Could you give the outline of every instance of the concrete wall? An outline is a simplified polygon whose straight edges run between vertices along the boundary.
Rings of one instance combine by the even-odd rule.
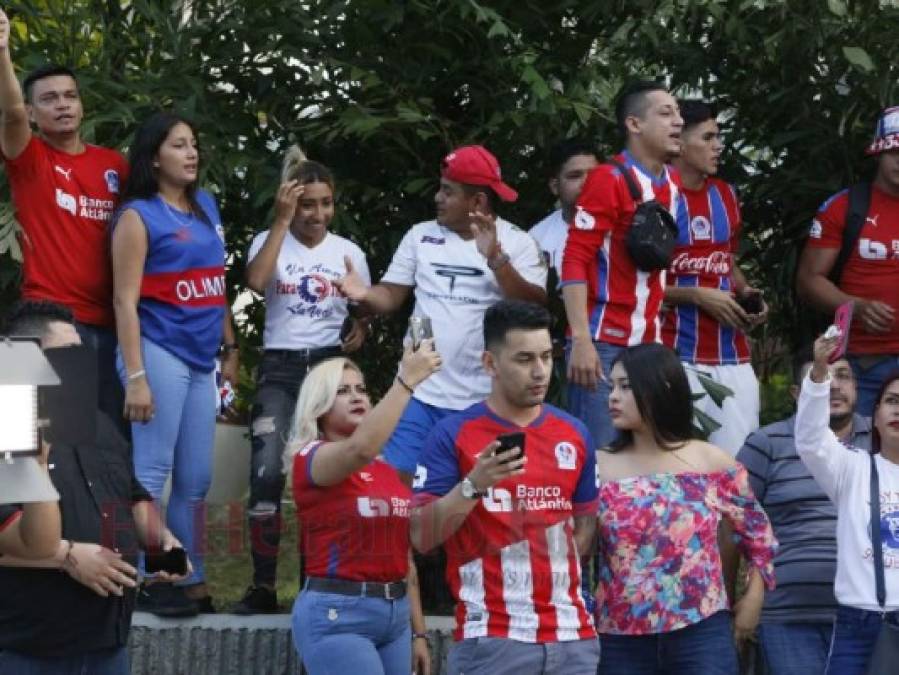
[[[283,614],[244,617],[230,614],[204,615],[190,619],[164,619],[142,612],[135,612],[130,639],[132,675],[298,675],[302,670],[290,635],[290,616]],[[452,641],[449,634],[454,622],[450,617],[427,617],[427,624],[431,633],[432,674],[441,675],[445,670],[446,651]]]

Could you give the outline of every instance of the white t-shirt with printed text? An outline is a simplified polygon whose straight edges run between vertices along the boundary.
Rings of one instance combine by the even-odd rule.
[[[797,453],[820,487],[837,507],[837,568],[833,592],[839,604],[871,611],[881,611],[877,602],[870,522],[870,455],[866,450],[852,451],[841,444],[829,426],[830,377],[821,383],[813,382],[807,375],[801,386],[795,425],[795,442]],[[877,454],[875,458],[879,480],[880,502],[880,530],[886,594],[886,611],[899,610],[899,466]]]
[[[563,217],[561,209],[557,209],[535,225],[529,230],[528,234],[535,239],[546,258],[549,265],[554,268],[557,274],[557,278],[561,281],[562,261],[569,228]]]
[[[340,328],[348,313],[346,299],[340,296],[334,282],[346,274],[345,256],[349,257],[355,269],[366,283],[370,284],[370,275],[364,253],[357,245],[345,238],[329,232],[317,246],[310,248],[299,241],[288,230],[280,249],[274,274],[265,290],[266,315],[263,342],[265,349],[311,349],[338,345]],[[257,235],[250,246],[247,263],[253,261],[269,235],[268,230]]]
[[[483,334],[483,318],[487,308],[504,297],[494,275],[478,250],[474,239],[466,240],[434,220],[414,225],[404,236],[381,282],[414,287],[415,301],[413,315],[430,317],[437,349],[442,356],[442,369],[416,387],[415,397],[424,403],[446,409],[461,410],[487,397],[491,388],[490,379],[482,369],[481,358],[484,347]],[[533,238],[508,221],[498,218],[496,222],[498,240],[513,266],[526,281],[545,288],[547,272],[540,250]]]

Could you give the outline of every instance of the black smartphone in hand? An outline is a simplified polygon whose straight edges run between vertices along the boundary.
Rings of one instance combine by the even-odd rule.
[[[168,551],[157,549],[147,552],[145,559],[145,570],[147,574],[152,574],[160,572],[165,572],[176,575],[185,575],[187,572],[187,555],[185,549],[181,548],[173,548]]]
[[[502,454],[506,455],[501,463],[506,463],[520,459],[524,456],[525,450],[525,432],[512,432],[498,435],[496,439],[501,445],[495,451],[496,454]],[[512,452],[515,448],[519,449],[513,454]]]

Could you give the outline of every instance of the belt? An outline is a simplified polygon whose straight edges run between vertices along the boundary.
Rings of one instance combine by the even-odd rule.
[[[406,581],[388,582],[375,582],[357,581],[312,577],[307,577],[305,588],[309,590],[351,596],[360,596],[393,600],[402,598],[406,595],[407,589]]]
[[[293,360],[310,362],[320,360],[326,358],[345,355],[340,346],[332,346],[328,347],[303,349],[268,349],[264,350],[264,356],[271,356],[283,360]]]

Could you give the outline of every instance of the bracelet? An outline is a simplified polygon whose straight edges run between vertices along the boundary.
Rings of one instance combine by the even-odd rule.
[[[414,394],[414,389],[407,383],[404,380],[400,375],[396,375],[396,380],[400,385],[408,391],[410,395]]]
[[[239,350],[239,345],[236,343],[225,343],[221,345],[220,351],[223,355],[227,355],[231,352]]]
[[[145,369],[141,369],[137,371],[128,375],[127,379],[129,383],[147,375]]]
[[[419,633],[413,632],[412,635],[412,639],[423,639],[429,642],[429,637],[427,633]]]
[[[510,262],[510,256],[506,253],[502,251],[492,257],[487,259],[487,265],[489,269],[495,271]]]

